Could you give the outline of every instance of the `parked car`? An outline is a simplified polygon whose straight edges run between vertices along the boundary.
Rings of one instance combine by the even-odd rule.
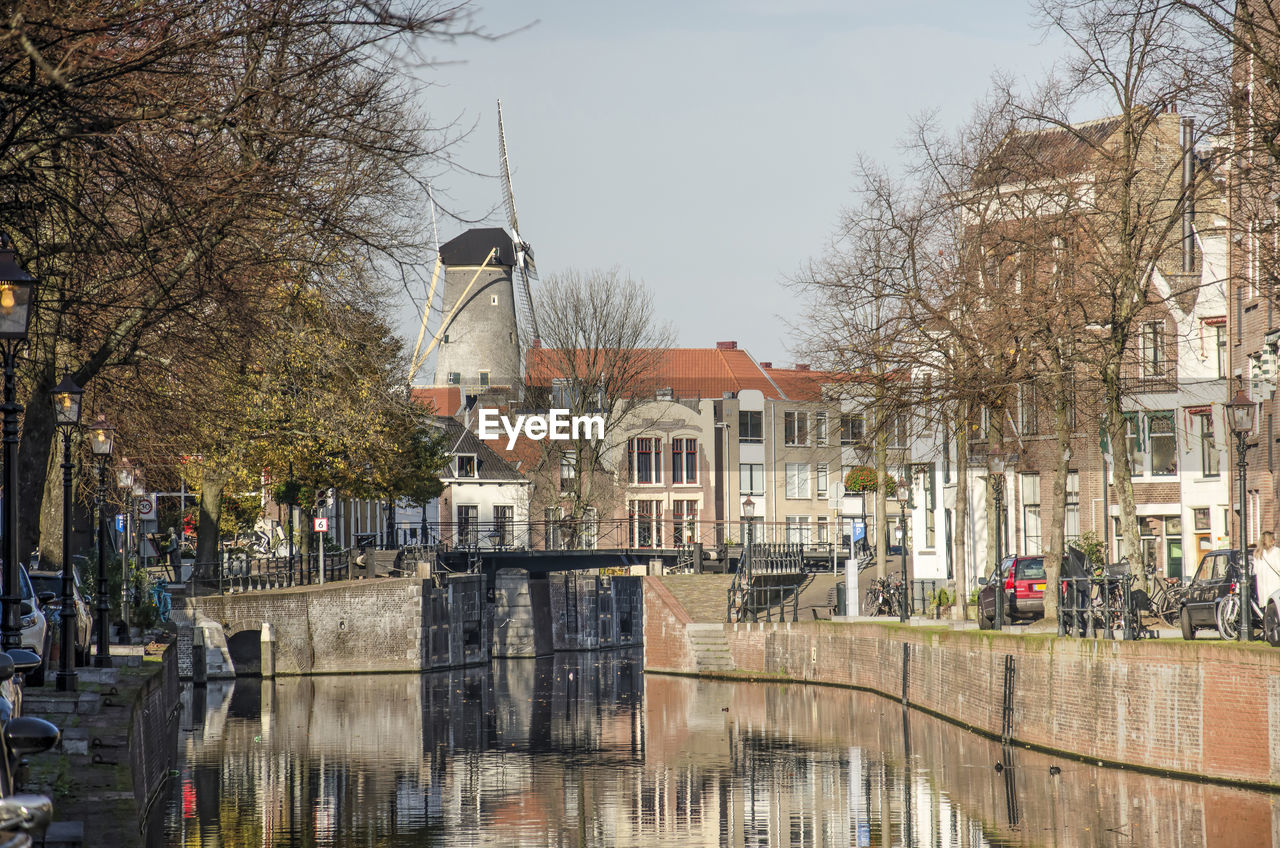
[[[1221,549],[1208,552],[1202,558],[1195,574],[1188,586],[1178,615],[1183,638],[1191,641],[1199,629],[1216,629],[1223,638],[1232,639],[1238,634],[1239,588],[1241,573],[1239,551],[1232,549]],[[1246,595],[1256,603],[1256,579]]]
[[[1044,615],[1043,597],[1046,583],[1043,556],[1021,557],[1005,557],[991,577],[979,579],[980,589],[978,595],[979,614],[978,621],[980,629],[990,629],[994,626],[997,591],[1004,593],[1004,621],[1039,619]]]
[[[73,593],[76,611],[75,654],[75,664],[88,666],[92,641],[91,632],[93,624],[92,612],[80,576],[79,569],[73,565],[72,572],[74,588]],[[47,620],[60,619],[62,600],[62,572],[58,570],[31,570],[29,575],[42,609],[47,611]],[[56,636],[51,632],[51,640]]]
[[[20,600],[21,648],[31,651],[41,658],[40,667],[24,674],[24,684],[37,687],[43,686],[48,663],[48,657],[52,634],[47,625],[46,617],[41,609],[27,570],[25,566],[19,566],[20,586]]]

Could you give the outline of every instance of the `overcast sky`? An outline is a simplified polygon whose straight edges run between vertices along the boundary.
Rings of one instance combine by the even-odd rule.
[[[435,190],[445,205],[473,218],[492,213],[488,225],[504,225],[497,171],[496,100],[501,99],[522,236],[533,245],[543,279],[559,270],[619,267],[652,288],[660,315],[674,326],[681,346],[701,347],[732,338],[760,359],[780,365],[804,359],[789,337],[786,320],[798,320],[802,308],[784,282],[826,247],[843,207],[851,204],[852,169],[860,152],[891,164],[912,115],[938,108],[948,125],[964,120],[997,69],[1032,79],[1046,69],[1060,48],[1042,41],[1027,3],[1016,0],[904,0],[890,4],[845,0],[706,0],[699,2],[614,3],[597,0],[476,0],[476,21],[492,33],[526,28],[494,43],[467,39],[437,48],[424,107],[435,124],[455,118],[475,130],[452,150],[459,166],[436,177]],[[417,306],[405,299],[398,320],[411,345],[418,328]],[[466,227],[457,221],[441,220],[441,238],[447,241]]]

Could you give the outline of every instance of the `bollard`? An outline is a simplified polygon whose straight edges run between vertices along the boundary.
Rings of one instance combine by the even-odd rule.
[[[197,624],[193,629],[192,638],[192,682],[200,685],[207,683],[205,638],[203,627]]]
[[[264,621],[261,628],[260,647],[260,662],[261,678],[270,679],[275,677],[275,642],[273,629],[270,623]]]

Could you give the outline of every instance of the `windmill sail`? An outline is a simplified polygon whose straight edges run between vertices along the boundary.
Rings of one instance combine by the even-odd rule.
[[[531,293],[531,283],[538,279],[531,245],[520,236],[501,110],[501,102],[498,101],[499,154],[505,204],[511,233],[516,253],[516,269],[519,279],[516,289],[516,297],[523,338],[527,342],[540,338]]]

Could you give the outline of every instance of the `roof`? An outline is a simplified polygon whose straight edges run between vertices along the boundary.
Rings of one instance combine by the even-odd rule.
[[[711,348],[674,348],[665,350],[645,350],[655,358],[655,365],[643,390],[646,394],[656,389],[670,388],[676,397],[684,399],[713,399],[751,389],[760,390],[767,398],[784,399],[784,394],[746,351],[737,349]],[[546,386],[559,375],[565,357],[562,351],[546,348],[533,348],[528,351],[526,357],[529,384]]]
[[[468,230],[439,247],[440,261],[447,266],[478,266],[483,264],[490,250],[497,247],[497,254],[491,264],[514,267],[515,263],[515,249],[510,235],[503,228],[479,228]]]
[[[454,415],[461,409],[462,403],[460,386],[442,386],[440,387],[411,387],[411,399],[415,402],[429,408],[439,415]]]
[[[822,387],[824,383],[836,382],[834,376],[827,372],[811,370],[807,368],[783,369],[770,367],[763,370],[789,400],[822,400]]]
[[[1116,116],[1067,126],[1009,133],[986,162],[975,180],[980,185],[993,185],[1034,181],[1047,178],[1071,176],[1085,171],[1096,158],[1098,149],[1122,128],[1123,118]]]
[[[464,482],[471,480],[495,482],[524,482],[525,478],[491,448],[488,442],[482,440],[456,420],[447,416],[437,416],[436,421],[445,431],[448,437],[447,450],[453,456],[470,454],[476,456],[477,474],[476,478],[457,478],[453,476],[453,469],[448,469],[440,478],[447,483]]]

